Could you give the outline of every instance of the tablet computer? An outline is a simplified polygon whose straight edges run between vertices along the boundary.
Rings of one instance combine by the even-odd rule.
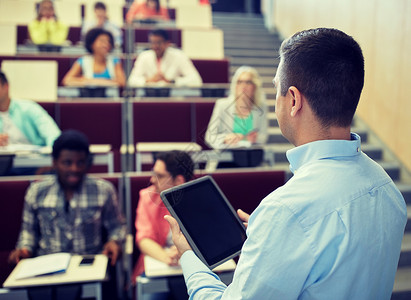
[[[211,176],[206,176],[166,190],[161,193],[161,198],[171,214],[178,222],[182,231],[191,247],[198,257],[211,269],[236,256],[240,253],[243,244],[246,239],[246,233],[244,225],[231,205]]]

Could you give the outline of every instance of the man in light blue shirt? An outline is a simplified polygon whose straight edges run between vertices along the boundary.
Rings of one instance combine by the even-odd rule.
[[[172,229],[174,243],[182,254],[181,261],[190,299],[328,299],[359,299],[364,300],[389,299],[392,291],[407,216],[404,199],[384,170],[361,151],[360,136],[350,132],[350,125],[358,103],[364,82],[364,62],[361,48],[351,37],[338,30],[321,28],[301,32],[284,41],[280,50],[280,63],[274,82],[277,88],[276,113],[282,134],[297,147],[286,153],[294,176],[284,185],[267,196],[250,216],[239,210],[239,217],[248,223],[246,240],[231,285],[225,286],[216,275],[207,269],[190,248],[175,219],[167,217]]]
[[[9,95],[9,85],[6,75],[2,72],[0,72],[0,146],[14,145],[18,144],[23,145],[52,146],[55,139],[59,136],[61,132],[55,122],[41,106],[35,102],[30,100],[23,100],[11,99]]]

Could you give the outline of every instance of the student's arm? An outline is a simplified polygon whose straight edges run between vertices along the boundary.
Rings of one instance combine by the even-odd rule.
[[[47,23],[47,21],[43,20],[41,21],[35,20],[30,23],[28,27],[30,38],[34,44],[38,45],[39,44],[44,44],[48,42]]]
[[[213,148],[218,148],[224,145],[224,141],[227,135],[231,133],[230,126],[232,131],[232,117],[228,115],[227,108],[225,104],[227,100],[225,99],[221,99],[216,101],[207,129],[205,136],[205,142]]]
[[[22,218],[22,223],[20,232],[16,247],[16,251],[11,253],[9,260],[13,260],[16,264],[18,262],[19,258],[30,257],[38,246],[39,241],[40,237],[39,226],[39,222],[38,217],[36,213],[35,206],[37,199],[37,184],[32,184],[28,189],[25,196],[25,200]]]
[[[47,26],[48,24],[48,31],[50,35],[50,43],[54,45],[60,45],[64,43],[67,38],[68,34],[68,25],[64,24],[59,21],[49,20]]]
[[[152,257],[168,265],[178,265],[179,256],[178,253],[177,249],[175,246],[167,249],[165,249],[159,244],[153,240],[148,238],[143,238],[138,244],[140,251],[144,254]]]
[[[33,125],[35,126],[38,133],[42,138],[47,146],[52,146],[55,140],[60,136],[61,132],[57,125],[51,116],[38,104],[33,102],[33,105],[30,106],[30,113],[29,115]]]
[[[87,80],[83,75],[81,66],[78,60],[73,64],[73,65],[69,71],[67,72],[62,81],[62,84],[66,86],[71,86],[84,85],[88,81]]]
[[[145,75],[148,71],[147,72],[147,68],[151,68],[147,62],[147,58],[148,60],[149,58],[147,54],[143,52],[138,57],[134,64],[133,68],[129,76],[128,80],[128,84],[131,86],[144,86],[146,82],[146,78]]]
[[[8,258],[8,260],[9,264],[14,265],[15,265],[22,259],[31,257],[32,255],[31,251],[25,248],[21,248],[23,249],[16,249],[11,252]]]
[[[106,202],[104,208],[102,216],[104,226],[108,234],[108,241],[103,247],[103,254],[105,254],[111,258],[111,264],[114,265],[120,255],[125,238],[126,232],[125,219],[120,210],[118,202],[117,194],[114,188],[110,183],[106,183],[103,194],[107,196]]]
[[[181,76],[181,77],[176,77],[175,82],[177,86],[201,86],[202,84],[202,79],[197,70],[192,62],[185,54],[181,53],[180,57],[179,58],[179,69]]]
[[[115,64],[115,74],[116,76],[114,80],[116,84],[122,87],[124,87],[126,83],[126,78],[124,70],[120,61],[119,62]]]

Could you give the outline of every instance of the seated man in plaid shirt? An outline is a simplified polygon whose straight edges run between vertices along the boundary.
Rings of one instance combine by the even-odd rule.
[[[16,263],[23,258],[61,252],[66,252],[78,254],[93,254],[102,253],[108,255],[111,260],[111,266],[115,264],[121,252],[121,245],[125,237],[125,220],[119,209],[116,191],[111,183],[101,179],[91,178],[86,175],[92,161],[87,137],[78,131],[71,130],[64,132],[53,144],[53,165],[57,175],[31,185],[26,194],[22,225],[16,249],[9,256],[9,263]]]

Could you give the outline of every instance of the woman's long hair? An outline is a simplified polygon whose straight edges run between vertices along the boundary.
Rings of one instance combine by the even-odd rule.
[[[255,85],[255,89],[253,101],[254,101],[254,105],[258,106],[262,106],[265,105],[265,101],[266,99],[265,94],[262,89],[262,84],[261,79],[256,69],[250,66],[242,66],[238,68],[233,76],[230,87],[230,96],[234,98],[235,100],[236,96],[236,89],[238,78],[244,73],[248,73],[252,75],[252,81]]]

